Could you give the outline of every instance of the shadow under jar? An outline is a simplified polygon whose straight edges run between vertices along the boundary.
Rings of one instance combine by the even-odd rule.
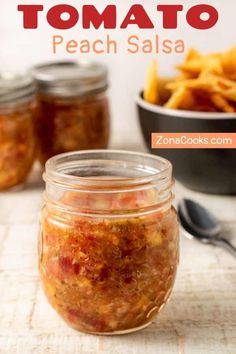
[[[109,140],[110,124],[110,120],[108,100],[106,93],[108,87],[107,76],[107,69],[102,64],[94,63],[57,62],[55,63],[40,65],[32,69],[32,75],[36,79],[38,90],[38,110],[36,116],[36,128],[39,144],[39,159],[43,166],[50,157],[60,153],[88,149],[103,149],[107,148]]]
[[[35,101],[35,86],[31,78],[24,76],[17,76],[10,74],[2,74],[0,77],[0,191],[9,189],[23,184],[26,180],[31,170],[35,157],[35,144],[34,123]]]
[[[124,334],[144,328],[149,325],[166,303],[172,291],[179,258],[179,233],[176,212],[172,205],[172,166],[167,160],[149,155],[128,152],[96,150],[58,155],[47,162],[44,176],[46,183],[45,202],[41,217],[41,228],[39,240],[39,267],[42,283],[46,296],[53,307],[70,326],[80,331],[95,334]]]

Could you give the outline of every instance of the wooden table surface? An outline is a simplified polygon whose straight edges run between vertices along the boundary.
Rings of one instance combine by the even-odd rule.
[[[205,246],[194,241],[181,237],[181,259],[174,291],[170,302],[152,325],[145,330],[130,335],[109,337],[85,335],[70,329],[58,316],[46,301],[39,284],[37,269],[37,245],[38,219],[42,201],[42,186],[33,180],[23,191],[0,194],[0,353],[7,354],[48,354],[102,354],[232,354],[236,353],[236,260],[222,250],[209,246]],[[177,198],[186,196],[195,198],[211,209],[224,224],[226,233],[231,240],[236,241],[236,197],[229,197],[209,196],[188,191],[178,184],[176,190]]]

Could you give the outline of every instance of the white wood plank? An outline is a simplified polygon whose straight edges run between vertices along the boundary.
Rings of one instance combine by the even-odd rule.
[[[169,303],[152,326],[141,332],[119,337],[100,337],[81,334],[71,329],[63,322],[49,305],[46,300],[38,282],[37,263],[37,247],[38,217],[42,200],[42,187],[15,193],[8,193],[0,194],[0,353],[7,354],[68,354],[125,354],[234,354],[236,350],[236,275],[235,260],[223,250],[181,238],[181,260],[173,295]],[[190,192],[177,184],[176,193],[178,197],[187,196],[192,196],[212,209],[225,223],[227,232],[234,242],[236,235],[236,198],[209,196]]]

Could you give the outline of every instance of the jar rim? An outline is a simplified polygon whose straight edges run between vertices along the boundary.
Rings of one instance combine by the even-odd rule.
[[[30,76],[26,75],[20,75],[8,72],[0,73],[0,105],[4,107],[10,104],[15,103],[27,102],[31,100],[35,96],[36,90],[35,82]]]
[[[51,96],[70,97],[84,96],[84,95],[106,91],[108,87],[108,71],[106,66],[102,63],[91,61],[92,62],[86,61],[54,61],[40,64],[33,67],[30,71],[31,74],[36,80],[39,92],[47,94]]]
[[[116,217],[120,218],[127,217],[137,217],[147,215],[154,212],[160,212],[170,208],[173,200],[172,188],[173,184],[172,173],[172,166],[169,161],[161,157],[149,154],[120,150],[86,150],[56,155],[47,161],[44,175],[44,179],[46,183],[45,203],[65,214],[68,213],[88,217],[98,216],[111,218]],[[79,200],[83,200],[82,195],[90,201],[90,196],[96,200],[111,199],[118,200],[122,196],[138,198],[141,203],[123,206],[121,209],[119,203],[111,209],[101,203],[95,203],[87,208],[86,204],[78,207],[62,196],[69,196]],[[145,195],[151,198],[142,200]]]
[[[85,189],[93,191],[114,191],[118,189],[132,190],[135,188],[150,188],[150,184],[165,184],[172,181],[172,164],[166,159],[158,156],[145,153],[135,152],[123,150],[85,150],[59,154],[49,159],[46,163],[44,178],[45,182],[50,182],[55,184],[69,187],[71,189]],[[87,166],[91,167],[92,163],[96,164],[99,163],[106,163],[112,168],[120,168],[124,171],[127,170],[130,163],[130,168],[136,168],[136,172],[139,176],[131,176],[123,174],[107,176],[108,175],[88,176],[90,175],[82,176],[73,174],[79,166],[86,167]],[[137,162],[131,161],[137,159]]]

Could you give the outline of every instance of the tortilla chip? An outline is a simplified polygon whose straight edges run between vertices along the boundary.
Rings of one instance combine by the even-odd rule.
[[[189,90],[187,89],[183,86],[181,86],[175,91],[167,102],[164,106],[167,108],[172,109],[176,109],[180,108],[181,104],[186,100],[188,100],[188,98]]]
[[[211,95],[211,99],[214,105],[218,108],[223,112],[230,113],[234,113],[235,111],[234,107],[230,105],[226,99],[219,94],[217,93],[215,93]]]
[[[149,69],[148,70],[146,85],[145,89],[144,90],[144,99],[148,102],[154,104],[158,104],[159,102],[159,89],[158,70],[158,66],[156,61],[154,60],[153,60]]]
[[[151,103],[163,105],[168,108],[213,112],[224,112],[231,113],[236,112],[236,46],[223,53],[212,53],[203,55],[194,49],[190,49],[183,64],[178,65],[179,75],[173,80],[167,80],[165,88],[161,84],[161,80],[158,79],[157,68],[157,63],[154,61],[149,69],[146,87],[144,93],[144,98]],[[161,95],[162,91],[166,95]]]

